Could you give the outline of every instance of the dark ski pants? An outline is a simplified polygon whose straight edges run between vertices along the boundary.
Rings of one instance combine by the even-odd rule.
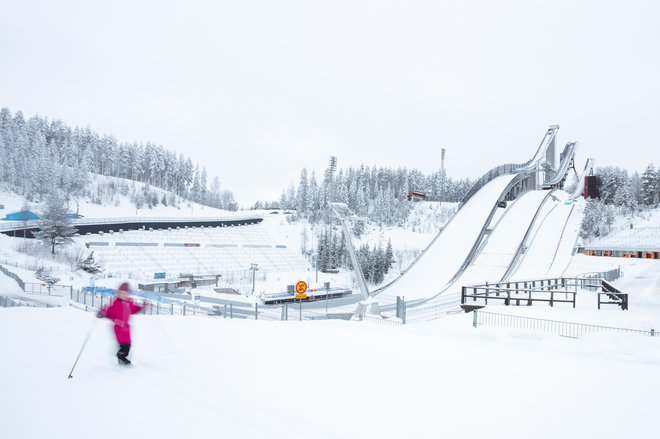
[[[116,355],[119,360],[123,363],[125,363],[128,361],[127,359],[131,346],[131,344],[119,344],[119,349]]]

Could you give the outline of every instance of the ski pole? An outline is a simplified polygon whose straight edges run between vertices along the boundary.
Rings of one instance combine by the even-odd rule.
[[[90,327],[81,347],[81,348],[75,361],[68,377],[69,379],[73,377],[72,374],[82,354],[89,339],[96,324],[97,318],[94,318],[94,319],[91,326]]]

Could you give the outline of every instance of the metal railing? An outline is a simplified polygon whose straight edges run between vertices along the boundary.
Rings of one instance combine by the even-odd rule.
[[[577,144],[576,142],[568,142],[564,150],[561,154],[561,161],[559,166],[557,170],[554,175],[547,179],[542,183],[542,188],[547,189],[553,188],[556,184],[557,185],[565,179],[565,177],[569,170],[571,162],[573,161],[575,155]]]
[[[19,297],[0,296],[0,307],[44,307],[48,308],[53,307],[58,307],[61,305],[55,305],[28,300],[25,300]]]
[[[505,306],[514,305],[518,306],[522,304],[530,306],[535,302],[548,302],[552,307],[556,303],[570,303],[575,307],[576,294],[578,290],[578,281],[571,278],[549,278],[541,279],[501,282],[490,284],[463,286],[461,290],[461,304],[466,304],[471,297],[473,303],[482,299],[487,306],[489,300],[502,300]],[[574,288],[570,292],[568,288]]]
[[[15,307],[22,306],[22,305],[19,301],[14,299],[10,297],[2,296],[0,296],[0,307]]]
[[[502,314],[475,310],[473,313],[473,325],[475,328],[480,325],[502,326],[505,327],[556,333],[561,336],[575,338],[590,332],[601,332],[601,331],[639,334],[649,336],[657,336],[655,329],[645,330],[603,326],[535,318]]]
[[[621,275],[620,268],[606,272],[589,274],[574,278],[569,277],[511,281],[490,284],[463,286],[461,290],[461,304],[467,304],[469,298],[473,302],[482,301],[486,306],[489,300],[502,300],[506,306],[513,305],[519,306],[524,305],[530,306],[535,302],[549,302],[551,307],[556,303],[570,302],[575,309],[576,297],[579,290],[598,291],[598,310],[601,304],[617,304],[624,310],[628,310],[628,294],[620,291],[601,277],[616,278]],[[602,299],[602,295],[612,300]]]
[[[431,301],[421,303],[414,306],[410,306],[406,305],[406,323],[410,322],[434,320],[448,315],[465,312],[460,307],[461,301],[454,295],[447,297],[440,297]]]
[[[215,304],[210,302],[187,301],[176,298],[172,298],[142,291],[133,291],[132,296],[139,299],[138,303],[143,300],[146,306],[142,313],[148,315],[154,315],[211,316],[225,318],[229,318],[280,321],[291,320],[322,320],[336,318],[344,318],[344,315],[314,311],[304,308],[304,303],[287,303],[280,305],[244,304],[240,303]],[[83,306],[83,310],[90,311],[97,310],[109,304],[114,299],[114,290],[97,289],[92,292],[81,289],[72,291],[70,295],[71,301]]]
[[[62,297],[71,295],[73,291],[73,286],[67,285],[54,284],[50,286],[46,283],[42,283],[24,282],[24,286],[23,291],[28,294],[33,294],[48,295]]]
[[[489,170],[478,180],[477,180],[464,196],[458,205],[463,206],[472,196],[488,183],[499,176],[516,173],[524,168],[526,164],[516,164],[511,163],[507,164],[503,164]]]
[[[33,294],[50,295],[62,297],[66,295],[71,295],[73,292],[73,287],[70,285],[66,285],[54,284],[49,286],[48,284],[44,283],[24,282],[18,275],[11,271],[10,271],[0,264],[0,272],[16,281],[22,291],[28,294]]]
[[[622,292],[605,280],[601,280],[601,285],[602,292],[598,293],[598,308],[599,310],[602,304],[615,304],[619,306],[624,310],[628,310],[628,294]],[[610,299],[609,301],[606,299]]]
[[[621,278],[624,274],[620,267],[607,271],[597,272],[589,272],[581,274],[575,277],[578,279],[587,280],[592,280],[603,279],[606,281],[610,282],[617,279]]]
[[[237,221],[245,221],[259,219],[263,219],[263,215],[253,214],[238,214],[213,217],[154,217],[142,216],[120,217],[98,218],[86,218],[74,219],[70,222],[74,227],[78,225],[124,224],[129,223],[184,223],[193,222],[197,223],[204,222]],[[39,227],[41,223],[41,219],[36,220],[0,221],[0,232]]]
[[[373,316],[365,315],[360,318],[361,321],[365,321],[370,323],[388,326],[397,327],[402,326],[404,323],[400,320],[392,318],[381,318]]]
[[[0,265],[0,272],[11,278],[17,282],[20,288],[24,291],[25,291],[25,284],[24,282],[19,276],[5,268],[4,266]]]
[[[489,300],[494,301],[501,300],[505,306],[513,305],[520,306],[521,304],[530,306],[535,302],[547,302],[552,307],[558,303],[571,303],[574,309],[576,305],[576,292],[565,290],[545,290],[523,289],[496,288],[485,286],[463,286],[461,294],[461,304],[466,304],[471,297],[473,302],[479,300],[484,300],[484,305],[488,305]]]

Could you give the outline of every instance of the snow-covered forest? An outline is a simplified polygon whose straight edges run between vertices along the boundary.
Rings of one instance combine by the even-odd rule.
[[[259,202],[254,205],[254,209],[271,208],[296,209],[298,217],[305,218],[312,222],[329,222],[328,202],[344,202],[357,215],[366,218],[379,226],[400,226],[407,220],[411,204],[407,197],[410,190],[424,193],[427,201],[441,201],[458,202],[470,188],[473,182],[467,179],[457,180],[447,177],[443,170],[439,170],[427,176],[419,170],[403,168],[394,169],[363,166],[356,168],[340,169],[335,173],[331,165],[326,169],[321,179],[317,178],[315,171],[309,173],[306,168],[302,168],[298,185],[291,184],[282,194],[280,200],[275,202]]]
[[[595,174],[600,178],[600,197],[596,199],[588,199],[586,204],[584,217],[580,234],[584,238],[602,237],[608,235],[618,215],[630,216],[641,210],[657,207],[660,203],[660,173],[654,164],[649,164],[646,169],[641,175],[637,172],[631,175],[625,169],[609,166],[596,169]]]
[[[222,209],[234,210],[238,207],[231,191],[221,189],[219,178],[214,176],[209,186],[207,170],[184,156],[149,142],[145,144],[120,142],[111,135],[100,135],[88,128],[71,128],[59,120],[50,121],[46,118],[35,116],[26,120],[20,110],[13,116],[8,108],[3,108],[0,112],[0,183],[7,183],[11,190],[23,196],[30,201],[43,200],[55,190],[62,191],[67,201],[84,197],[99,201],[99,195],[88,192],[89,173],[125,178],[170,191],[174,196],[164,202],[176,204],[180,198]],[[147,207],[163,202],[163,198],[155,196],[148,188],[131,193],[131,200],[139,207]],[[104,190],[120,190],[114,184]]]

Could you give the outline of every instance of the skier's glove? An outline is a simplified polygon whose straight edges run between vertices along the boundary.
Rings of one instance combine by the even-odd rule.
[[[97,318],[101,318],[105,317],[105,314],[103,310],[99,310],[96,314],[96,315]]]

